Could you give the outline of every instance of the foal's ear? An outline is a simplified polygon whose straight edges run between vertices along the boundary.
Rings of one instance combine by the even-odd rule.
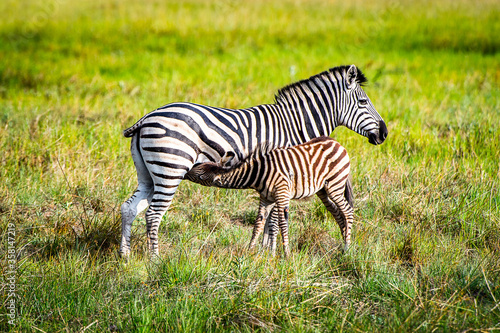
[[[199,175],[199,179],[203,181],[207,180],[211,177],[206,173],[202,173],[204,174]]]
[[[351,65],[347,71],[346,75],[346,79],[349,90],[355,87],[357,83],[357,77],[358,73],[357,69],[355,65]]]
[[[220,163],[221,166],[230,166],[233,159],[234,159],[235,155],[235,153],[231,151],[227,151],[222,157]]]

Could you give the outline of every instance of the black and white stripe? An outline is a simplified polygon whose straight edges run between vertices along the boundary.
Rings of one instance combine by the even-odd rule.
[[[185,178],[204,185],[238,189],[251,188],[257,190],[260,195],[260,202],[258,216],[254,227],[251,241],[249,247],[254,247],[257,239],[262,231],[269,212],[269,206],[273,206],[269,236],[271,241],[271,249],[274,254],[276,247],[277,226],[278,224],[282,235],[285,254],[289,254],[288,237],[288,223],[289,203],[291,199],[301,199],[317,194],[328,210],[335,218],[341,230],[345,244],[345,250],[349,246],[353,219],[352,192],[349,180],[350,164],[349,157],[346,150],[336,141],[328,137],[319,137],[308,142],[294,147],[274,149],[270,151],[259,149],[252,153],[243,161],[232,167],[225,167],[215,163],[203,163],[192,168]]]
[[[353,65],[336,67],[307,79],[280,89],[273,104],[255,106],[247,109],[233,110],[188,103],[175,103],[166,105],[146,115],[131,127],[124,131],[125,137],[132,137],[131,152],[137,170],[138,184],[137,190],[122,206],[122,227],[121,254],[127,256],[130,251],[130,231],[133,220],[141,211],[148,207],[146,214],[148,244],[152,254],[158,254],[157,243],[157,232],[162,217],[169,207],[178,186],[186,174],[194,165],[205,162],[219,162],[233,164],[245,158],[249,153],[264,142],[274,147],[286,147],[298,145],[320,136],[328,136],[338,126],[345,126],[368,138],[371,144],[381,144],[387,136],[386,125],[361,87],[366,80],[362,72]]]

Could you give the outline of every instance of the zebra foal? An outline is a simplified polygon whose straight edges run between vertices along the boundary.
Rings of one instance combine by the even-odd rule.
[[[204,163],[194,166],[185,177],[190,180],[208,186],[237,189],[244,189],[251,188],[257,190],[260,195],[259,210],[249,246],[250,249],[254,247],[258,237],[263,230],[269,205],[275,205],[271,215],[269,235],[271,242],[271,252],[275,254],[277,233],[276,222],[280,228],[285,255],[289,255],[288,228],[289,205],[290,199],[301,199],[317,194],[327,209],[334,217],[341,230],[346,251],[349,247],[353,217],[353,204],[351,184],[349,180],[350,162],[347,152],[339,143],[328,137],[320,137],[303,144],[288,148],[281,148],[269,150],[265,148],[257,149],[246,158],[232,167],[227,167],[214,163]]]

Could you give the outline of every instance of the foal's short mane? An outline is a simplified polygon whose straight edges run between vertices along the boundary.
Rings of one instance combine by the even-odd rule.
[[[248,163],[252,159],[259,159],[268,154],[272,151],[278,149],[285,149],[291,147],[276,147],[268,142],[264,142],[257,146],[254,150],[250,152],[248,156],[236,163],[235,165],[226,167],[224,166],[219,167],[221,171],[225,170],[227,171],[240,166],[245,163]],[[321,137],[314,138],[307,142],[300,145],[311,144],[324,141],[333,140],[333,139],[327,136],[319,136]]]
[[[242,164],[250,162],[251,159],[257,159],[262,157],[268,154],[275,149],[283,148],[285,147],[277,147],[268,142],[263,142],[256,146],[256,148],[249,153],[246,157],[239,161],[234,165],[226,167],[221,167],[222,170],[228,170],[236,168],[242,165]]]

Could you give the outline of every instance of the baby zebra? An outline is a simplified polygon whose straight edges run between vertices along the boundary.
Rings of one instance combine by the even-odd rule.
[[[334,217],[340,228],[345,244],[345,250],[349,247],[353,217],[352,188],[349,180],[350,162],[347,152],[339,143],[328,137],[320,137],[303,144],[288,148],[268,149],[264,148],[258,149],[236,165],[229,167],[221,166],[214,163],[205,163],[195,166],[185,177],[190,180],[208,186],[237,189],[253,188],[260,193],[260,205],[249,248],[254,247],[258,237],[262,231],[270,208],[275,204],[275,208],[272,212],[269,234],[271,241],[271,252],[275,254],[277,233],[276,221],[278,223],[282,236],[285,255],[289,255],[288,234],[288,227],[289,205],[290,200],[304,198],[317,194],[327,209]]]

